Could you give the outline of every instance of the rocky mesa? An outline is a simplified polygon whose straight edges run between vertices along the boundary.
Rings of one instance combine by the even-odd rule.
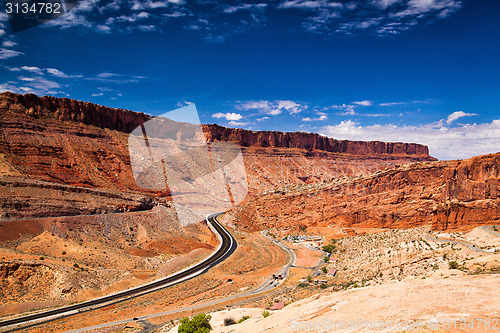
[[[120,212],[134,210],[142,207],[150,209],[154,204],[144,206],[144,202],[155,202],[168,200],[169,190],[150,191],[137,187],[132,173],[128,149],[128,136],[131,131],[152,118],[146,114],[120,109],[116,109],[71,99],[46,96],[41,97],[31,94],[22,95],[6,92],[0,95],[0,177],[17,177],[14,182],[11,178],[0,183],[3,203],[0,213],[3,217],[20,218],[19,206],[24,217],[43,217],[59,215],[91,214],[95,212]],[[203,125],[208,142],[220,141],[238,143],[242,148],[251,197],[291,184],[307,184],[330,180],[340,176],[367,175],[390,166],[417,161],[434,160],[428,153],[427,147],[418,144],[340,141],[308,133],[261,132],[226,128],[215,125]],[[67,193],[83,193],[82,187],[94,188],[115,192],[104,206],[96,210],[85,202],[96,203],[103,200],[65,200]],[[68,187],[54,187],[44,193],[34,191],[33,180],[62,184]],[[59,210],[43,203],[52,202],[58,197]],[[29,198],[31,194],[35,199],[16,202],[17,198]],[[123,191],[135,193],[134,199],[130,200],[130,194],[122,195]],[[98,193],[86,191],[86,196]],[[40,195],[48,200],[37,200]],[[121,202],[115,198],[127,197]]]

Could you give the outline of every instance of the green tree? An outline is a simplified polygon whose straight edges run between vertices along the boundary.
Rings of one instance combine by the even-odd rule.
[[[308,275],[306,279],[307,279],[308,282],[311,282],[312,280],[312,276],[310,275]]]
[[[328,271],[326,267],[322,267],[322,272],[326,274]]]
[[[330,254],[335,250],[335,246],[331,244],[327,244],[329,245],[326,245],[322,247],[323,251],[330,253]]]
[[[209,333],[212,328],[209,322],[212,316],[203,314],[199,314],[195,316],[190,320],[188,317],[183,318],[178,329],[178,333]]]
[[[455,261],[450,261],[449,264],[449,268],[452,269],[458,269],[459,266],[457,262]]]

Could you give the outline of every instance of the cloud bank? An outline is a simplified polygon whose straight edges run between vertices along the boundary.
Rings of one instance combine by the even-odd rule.
[[[457,126],[449,126],[448,121],[444,120],[435,123],[413,126],[381,125],[362,126],[358,123],[350,120],[342,122],[336,125],[324,126],[319,132],[324,135],[332,138],[353,140],[420,143],[428,146],[431,155],[442,160],[462,159],[494,152],[500,152],[500,119],[495,119],[491,123],[473,124],[468,124]],[[457,117],[452,114],[447,120]]]

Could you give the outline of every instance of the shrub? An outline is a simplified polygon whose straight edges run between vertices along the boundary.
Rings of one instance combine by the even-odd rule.
[[[449,264],[449,268],[452,269],[458,269],[459,266],[457,262],[455,261],[450,261]]]
[[[323,284],[320,284],[320,288],[322,289],[326,289],[328,286],[329,285],[325,283],[321,283]]]
[[[229,317],[228,317],[224,319],[224,326],[228,326],[236,324],[236,322],[233,318]]]
[[[78,269],[79,267],[79,266],[76,262],[75,264],[74,262],[73,267]]]
[[[311,282],[312,280],[312,276],[310,275],[308,275],[306,279],[307,279],[308,282]]]
[[[330,244],[329,244],[327,245],[326,245],[322,247],[323,251],[330,253],[332,253],[335,249],[334,245]]]
[[[324,262],[327,263],[329,261],[329,257],[325,256],[324,258]]]
[[[328,271],[326,267],[322,267],[322,272],[326,274],[327,272]]]
[[[269,311],[265,310],[262,314],[264,318],[266,318],[270,316],[271,314]]]
[[[66,251],[62,251],[62,255],[66,255]]]
[[[308,286],[308,284],[304,282],[302,282],[298,284],[298,287],[304,288]]]
[[[250,316],[244,316],[237,322],[240,323],[241,323],[250,318]]]
[[[203,314],[199,314],[190,319],[186,317],[181,320],[181,323],[178,329],[178,333],[209,333],[212,328],[209,322],[212,316]]]

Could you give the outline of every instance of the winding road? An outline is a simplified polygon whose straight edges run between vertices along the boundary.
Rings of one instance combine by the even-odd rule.
[[[209,257],[203,261],[191,267],[187,268],[168,277],[134,288],[114,294],[88,301],[60,308],[20,317],[7,320],[0,322],[0,330],[3,331],[7,329],[15,330],[19,328],[18,325],[31,324],[29,325],[40,324],[48,320],[64,316],[68,316],[92,309],[94,307],[108,304],[121,302],[131,298],[146,294],[164,288],[168,287],[193,278],[206,272],[226,259],[236,250],[237,246],[236,240],[232,236],[215,218],[221,213],[216,213],[205,217],[209,226],[217,235],[221,242],[216,251]]]
[[[159,317],[175,314],[184,313],[188,311],[192,311],[201,309],[218,304],[224,303],[229,301],[245,299],[243,301],[248,301],[262,297],[267,292],[278,287],[285,279],[289,274],[289,269],[295,265],[296,257],[294,252],[286,246],[276,241],[267,235],[267,231],[262,231],[261,234],[269,240],[277,245],[287,252],[290,256],[289,262],[280,270],[275,275],[282,275],[284,279],[273,279],[272,276],[266,280],[259,286],[256,288],[240,294],[237,294],[187,307],[163,312],[146,315],[134,318],[130,318],[113,322],[110,322],[84,328],[68,331],[65,333],[80,333],[116,326],[124,325],[131,322],[136,321],[140,322]]]

